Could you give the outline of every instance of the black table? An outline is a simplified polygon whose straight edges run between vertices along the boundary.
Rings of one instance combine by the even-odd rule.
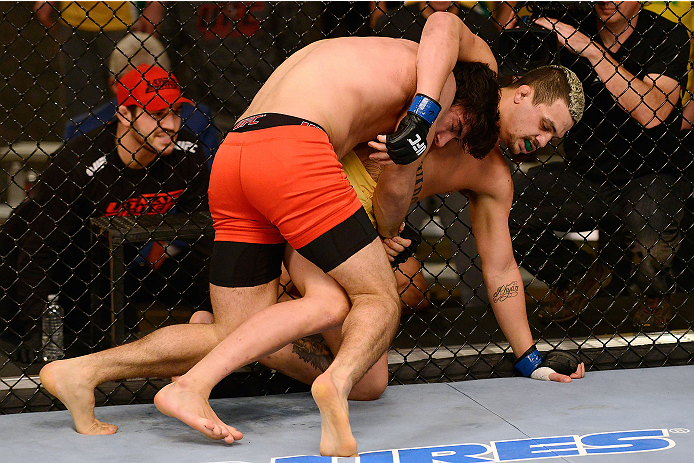
[[[163,215],[158,214],[154,215],[110,217],[93,218],[89,221],[96,242],[102,242],[107,246],[109,253],[109,292],[111,320],[110,326],[112,345],[119,345],[125,338],[125,320],[124,316],[125,300],[125,279],[126,265],[124,257],[124,247],[126,243],[139,244],[151,241],[172,241],[176,239],[195,240],[203,236],[214,236],[214,230],[212,220],[208,211],[190,214],[179,213]],[[91,283],[91,305],[94,314],[100,308],[102,301],[98,285],[99,278],[94,277]]]

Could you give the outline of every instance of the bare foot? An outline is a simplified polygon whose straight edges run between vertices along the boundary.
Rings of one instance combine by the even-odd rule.
[[[39,374],[41,383],[46,390],[61,401],[70,412],[78,433],[89,435],[103,435],[117,433],[117,426],[101,422],[95,418],[94,411],[95,402],[94,389],[97,386],[92,384],[90,378],[85,377],[85,372],[79,365],[79,359],[70,359],[51,362],[42,368]]]
[[[202,397],[198,392],[184,386],[185,380],[181,376],[176,382],[166,386],[157,393],[154,399],[155,406],[164,414],[178,419],[196,430],[213,439],[219,440],[223,439],[230,444],[243,438],[243,434],[234,428],[223,423],[213,411],[206,398]]]
[[[358,457],[357,444],[352,434],[350,425],[347,399],[339,393],[329,374],[323,373],[313,383],[311,390],[314,399],[319,408],[321,416],[321,431],[320,454],[324,456]]]

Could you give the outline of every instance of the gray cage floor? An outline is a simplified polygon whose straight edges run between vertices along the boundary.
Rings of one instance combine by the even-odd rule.
[[[520,378],[507,378],[421,385],[391,386],[379,401],[350,404],[352,427],[359,444],[361,463],[456,463],[486,461],[555,461],[595,463],[653,462],[690,463],[694,460],[694,426],[692,388],[694,381],[694,366],[590,372],[585,378],[569,384],[546,383]],[[129,462],[205,463],[209,462],[284,463],[346,463],[356,460],[306,457],[318,453],[320,433],[319,413],[309,393],[261,397],[212,400],[213,408],[222,419],[245,433],[244,440],[231,445],[209,440],[178,421],[160,414],[153,405],[136,405],[101,407],[96,410],[98,419],[119,425],[118,433],[111,436],[81,436],[74,431],[68,411],[0,415],[0,461],[4,463]]]

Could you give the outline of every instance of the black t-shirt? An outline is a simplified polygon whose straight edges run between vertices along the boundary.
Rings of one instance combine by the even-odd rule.
[[[581,121],[568,133],[565,142],[566,153],[572,167],[592,181],[601,182],[608,180],[618,185],[627,183],[633,178],[655,173],[678,173],[682,163],[678,158],[678,135],[681,125],[681,107],[675,108],[664,122],[650,129],[646,129],[619,106],[586,59],[564,50],[561,56],[562,63],[574,71],[582,81],[586,99],[586,109]],[[648,74],[664,75],[679,81],[682,89],[686,88],[689,47],[689,32],[685,27],[658,16],[649,11],[643,10],[639,14],[636,29],[612,57],[637,78],[642,79]],[[601,45],[596,17],[592,16],[581,23],[580,30]]]
[[[34,199],[28,199],[17,208],[2,228],[3,243],[9,242],[16,246],[18,279],[17,298],[19,303],[44,304],[51,289],[51,282],[46,278],[60,254],[89,222],[91,217],[156,214],[165,214],[175,207],[178,212],[208,211],[207,192],[209,181],[209,170],[203,151],[199,147],[194,135],[184,130],[179,131],[177,146],[170,155],[159,157],[148,166],[141,169],[133,169],[126,166],[118,155],[116,145],[116,122],[67,142],[57,153],[33,189]],[[3,249],[6,256],[10,250]]]

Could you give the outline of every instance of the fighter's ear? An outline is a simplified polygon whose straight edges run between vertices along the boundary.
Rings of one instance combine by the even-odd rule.
[[[519,103],[524,99],[532,96],[533,91],[532,87],[531,87],[527,85],[521,85],[515,90],[514,95],[514,101],[515,103]]]

